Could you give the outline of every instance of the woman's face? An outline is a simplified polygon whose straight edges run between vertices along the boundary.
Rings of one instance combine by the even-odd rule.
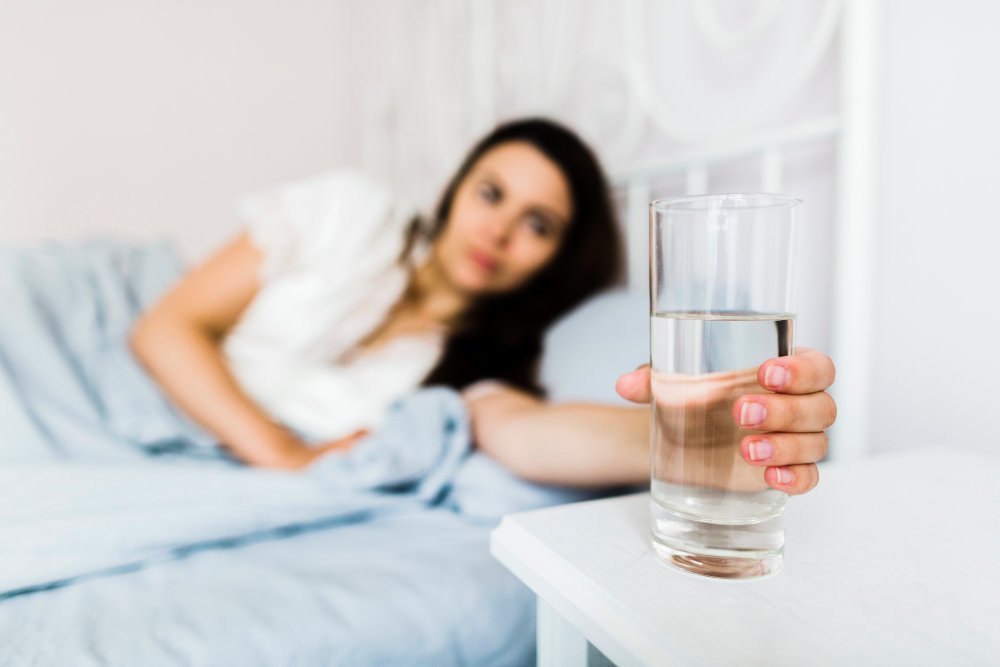
[[[506,292],[521,286],[554,257],[566,232],[573,213],[569,186],[560,169],[536,148],[525,142],[508,142],[492,148],[477,161],[458,187],[443,231],[435,245],[435,254],[446,277],[455,288],[472,295]]]

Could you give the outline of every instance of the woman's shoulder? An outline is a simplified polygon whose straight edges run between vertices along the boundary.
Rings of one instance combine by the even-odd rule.
[[[343,167],[323,171],[306,177],[288,181],[243,196],[238,203],[239,212],[250,216],[263,210],[280,211],[287,216],[298,217],[312,213],[326,213],[330,208],[351,205],[373,208],[388,206],[392,204],[394,198],[388,185],[368,171],[354,167]]]
[[[332,192],[375,194],[385,196],[390,196],[390,190],[388,184],[370,171],[359,167],[341,167],[325,170],[302,179],[284,184],[289,189],[301,188],[305,190]]]
[[[331,169],[246,196],[238,202],[238,212],[246,223],[252,238],[259,247],[272,257],[271,264],[286,266],[305,266],[317,261],[328,263],[331,259],[347,257],[354,253],[371,252],[377,247],[393,245],[386,252],[398,252],[395,246],[400,244],[406,223],[416,211],[393,192],[386,182],[366,170],[351,167]]]

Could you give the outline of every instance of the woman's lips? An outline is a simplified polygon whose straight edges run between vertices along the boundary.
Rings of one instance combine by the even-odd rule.
[[[474,249],[470,250],[470,257],[475,264],[486,272],[491,273],[495,272],[498,266],[499,262],[487,253]]]

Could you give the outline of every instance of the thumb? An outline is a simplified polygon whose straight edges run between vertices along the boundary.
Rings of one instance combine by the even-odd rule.
[[[648,403],[650,400],[650,374],[649,365],[646,364],[634,370],[619,377],[616,384],[616,390],[618,394],[627,400],[636,403]]]

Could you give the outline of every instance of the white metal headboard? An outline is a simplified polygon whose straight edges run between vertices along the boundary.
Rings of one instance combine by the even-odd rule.
[[[789,150],[820,141],[835,141],[837,160],[835,191],[835,235],[831,353],[838,368],[838,379],[832,391],[838,401],[838,423],[831,431],[831,456],[841,460],[859,458],[869,451],[870,327],[872,307],[869,285],[873,273],[872,228],[874,221],[874,158],[875,28],[879,3],[871,0],[846,0],[842,5],[840,56],[840,107],[836,115],[819,118],[775,132],[754,134],[614,170],[610,176],[614,185],[627,193],[626,212],[627,282],[631,290],[648,290],[648,207],[655,184],[683,173],[686,194],[707,193],[709,172],[732,161],[758,159],[761,192],[782,192],[785,155]]]
[[[699,194],[708,192],[708,176],[713,168],[733,162],[755,157],[759,159],[760,191],[778,193],[783,190],[784,152],[806,144],[836,138],[839,128],[838,117],[824,117],[777,132],[764,133],[699,149],[675,153],[661,160],[643,162],[616,171],[610,176],[614,186],[627,192],[626,220],[627,282],[630,289],[645,290],[648,283],[648,208],[654,185],[669,177],[684,174],[685,194]]]

